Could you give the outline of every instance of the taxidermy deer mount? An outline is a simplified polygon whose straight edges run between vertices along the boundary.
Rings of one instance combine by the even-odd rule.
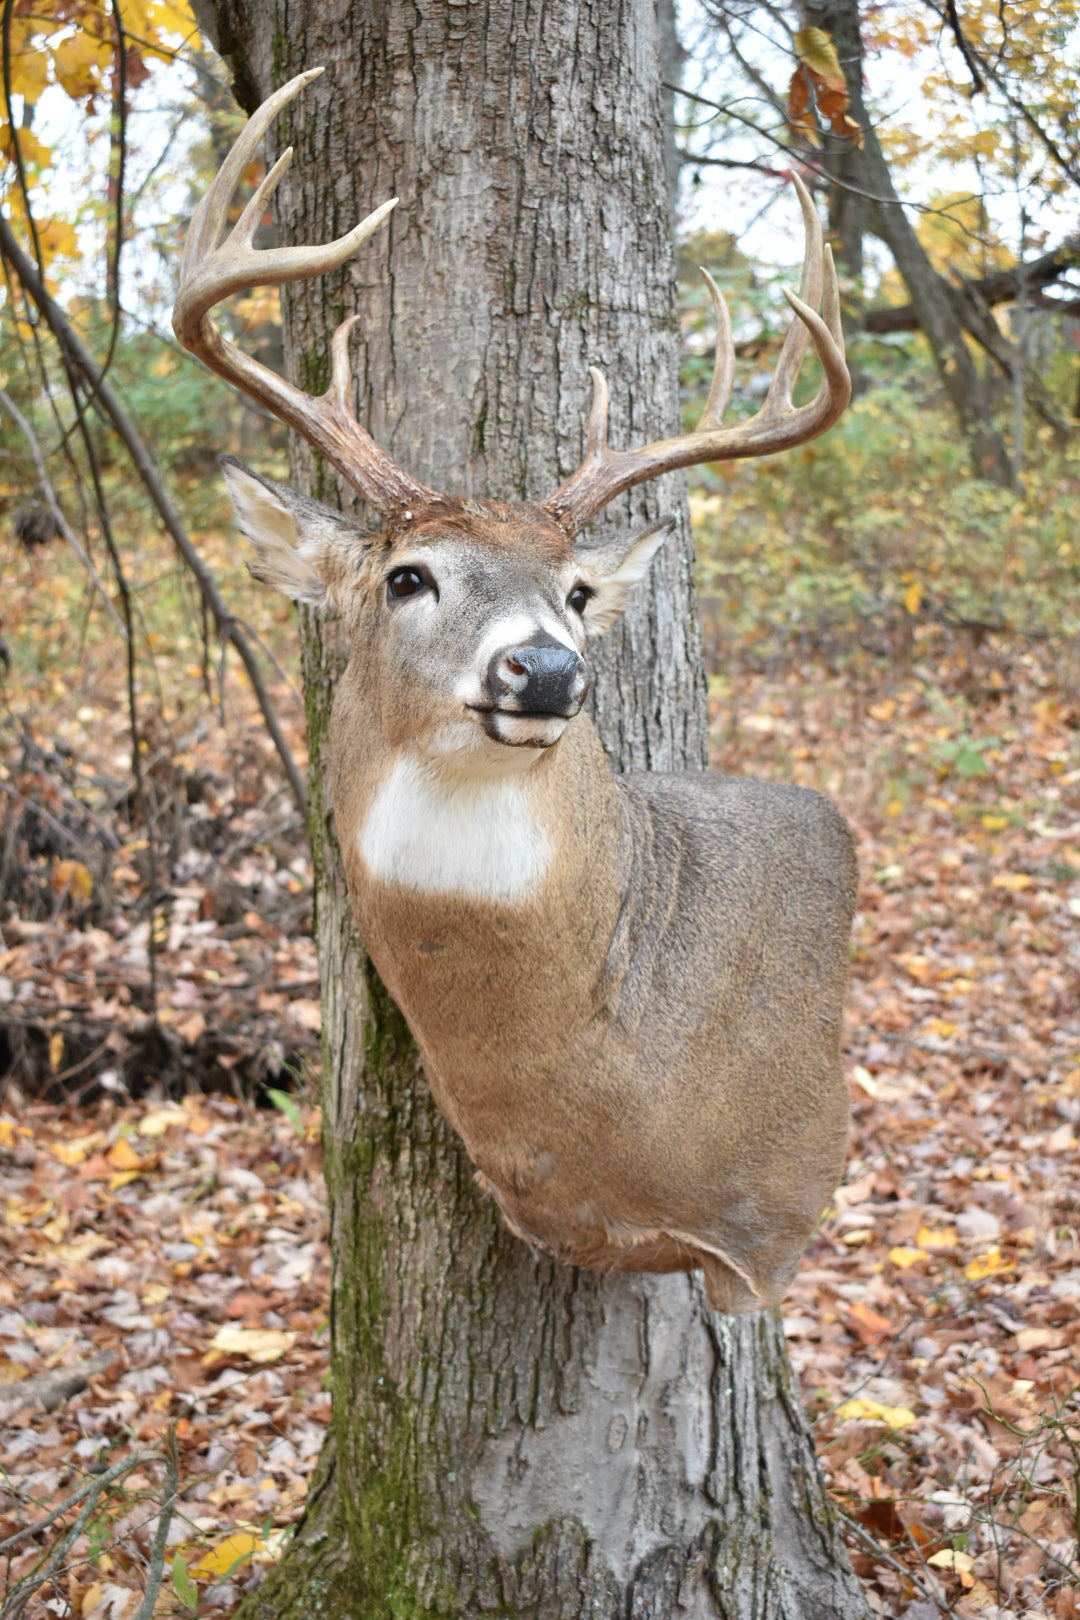
[[[194,215],[183,254],[173,325],[180,343],[304,437],[385,521],[378,534],[226,457],[225,471],[240,526],[257,553],[252,572],[295,599],[344,617],[352,656],[336,692],[328,744],[335,818],[353,910],[368,952],[415,1033],[433,1094],[514,1231],[554,1257],[589,1269],[703,1270],[711,1306],[732,1313],[778,1302],[841,1170],[848,1113],[838,1051],[856,873],[848,827],[825,798],[798,787],[700,774],[614,776],[583,703],[589,681],[585,650],[620,614],[664,539],[668,522],[601,544],[576,537],[609,500],[632,486],[691,463],[768,454],[824,433],[850,400],[835,273],[811,199],[796,178],[808,239],[796,311],[766,400],[752,421],[722,427],[736,364],[727,309],[710,276],[718,343],[711,391],[696,431],[622,452],[607,445],[607,386],[597,370],[583,464],[540,504],[471,501],[428,490],[392,462],[353,418],[347,319],[333,336],[330,390],[312,398],[238,351],[211,321],[210,310],[230,293],[317,275],[342,265],[395,207],[390,200],[334,244],[254,251],[253,233],[292,156],[284,152],[228,232],[230,198],[272,119],[321,69],[295,77],[255,112]],[[796,409],[791,393],[809,339],[825,374],[816,398]]]

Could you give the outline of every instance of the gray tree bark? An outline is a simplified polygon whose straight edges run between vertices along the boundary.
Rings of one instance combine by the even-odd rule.
[[[243,1612],[247,1620],[384,1620],[385,1616],[627,1617],[722,1616],[727,1620],[853,1620],[866,1612],[823,1490],[776,1314],[728,1321],[709,1314],[696,1279],[587,1275],[536,1258],[501,1226],[493,1205],[476,1191],[466,1154],[431,1102],[408,1030],[367,962],[349,914],[323,769],[327,712],[343,653],[337,625],[303,621],[325,1050],[324,1120],[333,1245],[333,1426],[294,1548]],[[356,396],[361,420],[394,457],[429,485],[494,497],[542,497],[580,458],[588,363],[604,366],[612,387],[614,443],[652,438],[677,427],[677,343],[665,190],[655,0],[509,0],[491,9],[469,0],[436,0],[421,9],[400,0],[203,0],[198,7],[249,109],[296,71],[327,64],[272,141],[297,146],[297,161],[279,196],[286,240],[327,240],[393,194],[403,198],[389,225],[338,278],[289,288],[284,311],[289,372],[312,391],[325,387],[330,331],[354,306],[365,314]],[[592,701],[615,768],[702,769],[707,755],[704,690],[683,482],[674,478],[634,492],[601,521],[618,525],[675,509],[681,530],[600,658]],[[331,474],[296,444],[295,481],[326,501],[340,498]]]

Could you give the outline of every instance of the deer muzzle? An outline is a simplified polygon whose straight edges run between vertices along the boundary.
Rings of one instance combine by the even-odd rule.
[[[504,649],[494,655],[489,666],[488,683],[494,707],[498,712],[571,719],[580,709],[589,686],[589,673],[585,662],[574,649],[549,638]]]

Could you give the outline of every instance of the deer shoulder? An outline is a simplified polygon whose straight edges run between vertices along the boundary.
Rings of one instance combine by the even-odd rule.
[[[772,453],[826,431],[850,397],[834,271],[811,200],[796,180],[808,237],[796,312],[766,401],[751,422],[723,426],[735,359],[724,300],[708,277],[718,330],[715,373],[702,420],[692,433],[622,451],[607,444],[607,385],[596,371],[582,466],[538,504],[470,500],[427,489],[381,451],[353,416],[348,319],[333,337],[331,388],[315,399],[260,366],[223,338],[210,312],[230,292],[336,268],[381,224],[392,201],[329,246],[253,250],[253,231],[291,156],[285,153],[230,231],[230,196],[270,121],[314,74],[287,84],[255,114],[196,212],[184,251],[174,323],[180,342],[303,435],[382,522],[367,528],[227,458],[225,472],[256,577],[346,624],[351,657],[336,694],[328,741],[334,812],[353,909],[367,948],[415,1034],[434,1095],[510,1224],[526,1241],[567,1262],[600,1269],[703,1270],[711,1304],[726,1311],[755,1310],[780,1298],[840,1172],[848,1119],[839,1045],[855,875],[849,833],[826,799],[798,788],[705,775],[613,777],[585,704],[591,647],[620,615],[664,540],[670,520],[597,536],[588,525],[617,494],[693,462]],[[792,391],[808,343],[814,345],[824,376],[816,397],[795,408]]]

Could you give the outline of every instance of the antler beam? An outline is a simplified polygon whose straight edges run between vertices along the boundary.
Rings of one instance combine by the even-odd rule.
[[[724,428],[721,424],[734,381],[735,357],[730,320],[724,300],[711,276],[703,270],[716,315],[717,337],[713,378],[703,415],[693,432],[626,451],[615,451],[607,444],[608,389],[601,371],[590,367],[594,390],[582,465],[542,505],[569,534],[576,534],[620,492],[670,471],[706,461],[763,456],[805,442],[825,432],[840,417],[851,396],[851,381],[845,362],[838,287],[830,248],[823,247],[821,225],[809,194],[797,175],[793,177],[805,221],[807,242],[799,293],[784,292],[797,318],[789,329],[766,400],[753,419]],[[808,343],[812,342],[825,374],[815,400],[795,409],[793,390]],[[824,290],[823,318],[816,312]]]
[[[390,460],[356,421],[352,412],[348,336],[358,317],[352,315],[338,327],[332,342],[332,380],[325,395],[309,396],[246,354],[225,338],[209,312],[228,295],[256,286],[270,286],[324,274],[343,265],[390,214],[398,199],[387,201],[344,236],[326,245],[255,250],[252,239],[269,201],[292,160],[292,148],[285,149],[227,235],[228,213],[234,192],[274,116],[325,70],[320,67],[298,75],[263,103],[251,117],[194,214],[183,250],[172,326],[180,343],[209,367],[298,432],[333,465],[373,508],[390,517],[430,502],[435,496]]]

